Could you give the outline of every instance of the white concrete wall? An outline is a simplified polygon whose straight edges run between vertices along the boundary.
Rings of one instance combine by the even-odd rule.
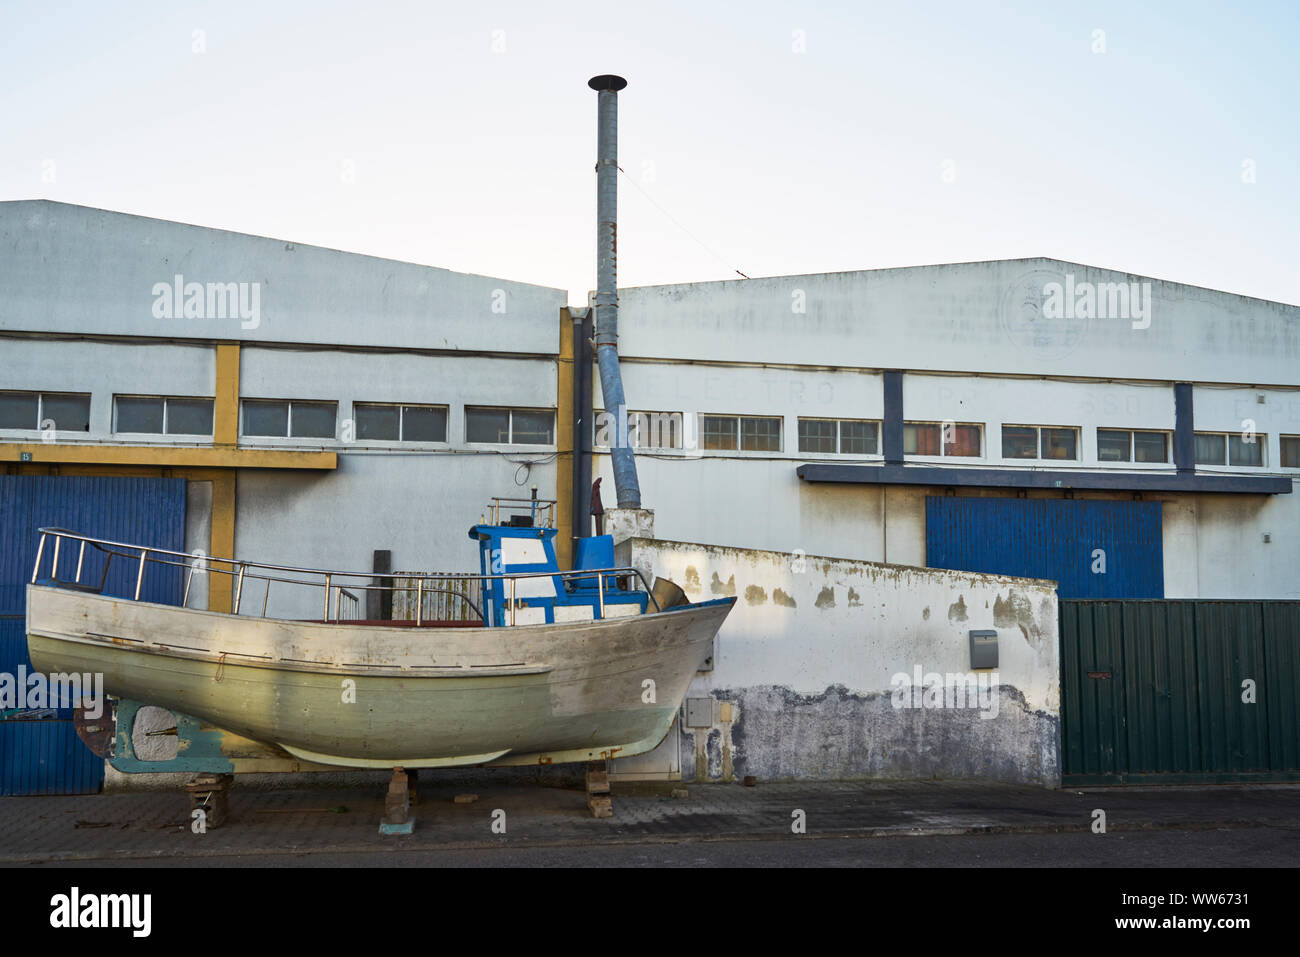
[[[165,444],[179,444],[175,437],[119,439],[113,432],[113,395],[144,395],[212,396],[215,377],[215,348],[208,344],[180,344],[129,342],[96,342],[26,338],[0,339],[0,390],[91,393],[90,432],[57,432],[58,442],[91,441],[97,443],[121,441],[136,444],[153,441]],[[35,431],[0,429],[0,441],[32,441]]]
[[[556,360],[476,356],[415,355],[407,353],[247,347],[241,351],[241,397],[337,401],[338,441],[241,436],[241,444],[249,447],[300,446],[359,449],[362,442],[344,442],[343,422],[354,417],[353,404],[359,402],[431,404],[448,406],[447,447],[472,451],[496,448],[530,457],[553,453],[555,447],[466,445],[464,407],[477,405],[549,409],[556,408]],[[366,442],[368,448],[415,452],[410,443]]]
[[[475,350],[553,354],[558,349],[558,310],[568,302],[565,291],[214,229],[41,200],[0,202],[0,248],[4,248],[5,268],[0,271],[0,331],[289,342],[447,350]],[[154,316],[155,283],[171,283],[179,273],[187,283],[259,283],[260,307],[256,326],[237,318],[167,319]]]
[[[1300,307],[1048,259],[1039,258],[622,289],[621,293],[620,352],[635,357],[915,370],[1300,385]],[[1042,319],[1043,286],[1069,276],[1082,283],[1150,282],[1152,303],[1149,328],[1135,330],[1133,319]]]
[[[730,708],[714,707],[715,723],[707,729],[683,728],[683,777],[705,779],[756,774],[760,779],[876,776],[885,777],[974,777],[1057,785],[1060,773],[1056,743],[1060,704],[1057,606],[1053,584],[1034,580],[877,564],[662,540],[634,539],[620,547],[619,558],[681,585],[693,601],[735,595],[739,599],[718,635],[713,670],[697,676],[688,697],[710,696]],[[969,630],[998,631],[997,704],[984,710],[896,708],[892,680],[896,674],[970,672]]]

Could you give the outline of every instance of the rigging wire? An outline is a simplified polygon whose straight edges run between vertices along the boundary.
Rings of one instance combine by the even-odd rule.
[[[618,170],[631,185],[635,188],[658,210],[684,233],[708,252],[724,266],[730,269],[743,278],[750,279],[750,277],[733,266],[725,259],[688,229],[661,205],[630,176],[619,165]]]

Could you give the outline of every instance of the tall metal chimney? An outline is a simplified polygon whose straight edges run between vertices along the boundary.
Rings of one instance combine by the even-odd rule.
[[[617,352],[618,328],[618,309],[616,267],[617,245],[617,112],[618,92],[626,87],[628,81],[616,75],[599,75],[588,80],[589,87],[598,92],[597,232],[597,287],[594,303],[596,324],[595,331],[596,355],[605,410],[617,417],[617,437],[612,446],[612,460],[618,508],[642,508],[634,454],[628,439],[627,410]]]

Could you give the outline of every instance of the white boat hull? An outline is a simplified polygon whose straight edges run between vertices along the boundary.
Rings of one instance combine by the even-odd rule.
[[[546,764],[629,756],[651,750],[664,739],[693,676],[713,652],[713,640],[734,598],[645,615],[592,622],[493,628],[425,628],[332,624],[253,618],[127,600],[32,584],[28,589],[27,641],[34,666],[44,673],[103,673],[105,692],[181,712],[244,737],[278,746],[306,761],[353,768]]]

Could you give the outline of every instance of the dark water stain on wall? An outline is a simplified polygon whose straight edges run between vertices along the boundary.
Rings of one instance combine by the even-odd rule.
[[[780,606],[793,608],[797,606],[796,600],[779,588],[775,588],[773,595],[773,603]]]
[[[738,719],[731,729],[734,776],[755,775],[761,780],[908,779],[975,779],[1057,787],[1060,782],[1058,716],[1028,709],[1022,692],[1010,685],[999,686],[997,716],[984,719],[978,709],[895,708],[890,692],[854,694],[838,684],[819,694],[803,695],[777,685],[713,691],[714,698],[737,702]],[[711,731],[707,774],[711,780],[722,774],[719,754],[716,775]],[[683,737],[683,764],[694,740]]]
[[[721,582],[718,573],[714,572],[712,576],[711,587],[712,593],[716,595],[729,596],[736,596],[736,591],[735,578],[734,573],[726,583]]]
[[[849,586],[848,591],[848,607],[861,607],[862,605],[860,594],[853,588]]]
[[[958,601],[950,605],[948,612],[948,619],[951,621],[968,621],[967,609],[964,600],[964,596],[959,595]]]
[[[1028,642],[1033,643],[1040,635],[1040,630],[1034,618],[1032,603],[1028,597],[1013,590],[1008,595],[1005,600],[1000,597],[995,598],[993,612],[995,628],[1019,628]]]
[[[703,589],[698,571],[693,565],[689,565],[685,568],[683,590],[690,592],[697,592]]]
[[[834,587],[826,586],[821,589],[814,605],[819,609],[835,608]]]
[[[744,595],[746,602],[751,605],[760,605],[766,603],[767,599],[766,591],[760,586],[755,585],[751,585],[746,587]]]

